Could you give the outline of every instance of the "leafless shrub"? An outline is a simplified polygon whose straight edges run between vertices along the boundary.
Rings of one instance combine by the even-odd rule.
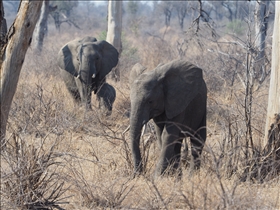
[[[255,181],[262,182],[273,179],[278,176],[279,176],[280,172],[280,147],[279,143],[280,133],[280,116],[276,115],[274,120],[275,120],[269,132],[269,140],[267,144],[263,150],[257,154],[255,159],[249,161],[247,168],[245,170],[242,178],[245,179],[249,179]]]
[[[45,139],[36,147],[34,143],[29,145],[26,141],[15,134],[13,134],[10,144],[6,149],[6,151],[1,152],[1,189],[2,205],[7,209],[63,209],[58,206],[64,202],[60,201],[63,200],[62,195],[68,190],[64,187],[64,183],[59,173],[59,162],[57,162],[57,156],[55,151],[58,142],[56,140],[48,149]]]
[[[80,197],[82,205],[86,207],[91,209],[96,208],[121,208],[123,202],[132,190],[134,185],[130,186],[129,185],[130,180],[128,179],[123,180],[121,179],[109,180],[113,182],[104,181],[107,179],[104,176],[103,181],[99,182],[92,183],[88,182],[82,170],[78,170],[75,168],[70,168],[70,180],[73,184],[74,188],[73,189]]]

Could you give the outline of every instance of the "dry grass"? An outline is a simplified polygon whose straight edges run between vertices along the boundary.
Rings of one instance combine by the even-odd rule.
[[[46,41],[43,54],[39,57],[29,51],[23,68],[10,114],[7,133],[8,143],[8,153],[1,153],[1,205],[3,209],[30,209],[36,205],[41,205],[41,209],[198,209],[280,209],[280,191],[279,178],[262,182],[240,181],[247,162],[244,151],[246,126],[244,122],[243,104],[244,90],[238,78],[231,84],[232,75],[230,70],[234,63],[217,54],[208,51],[214,45],[200,36],[201,42],[191,41],[193,37],[186,37],[188,46],[182,49],[185,57],[204,68],[209,91],[208,108],[208,138],[203,155],[201,171],[193,172],[186,167],[180,180],[173,177],[154,178],[153,173],[158,154],[156,141],[146,141],[149,135],[151,140],[155,138],[152,130],[148,131],[142,146],[145,150],[146,163],[144,176],[132,179],[132,165],[128,134],[121,135],[129,123],[130,106],[128,78],[129,68],[139,61],[151,69],[159,63],[179,57],[176,40],[182,40],[182,34],[176,37],[171,29],[167,31],[160,30],[158,36],[137,37],[127,36],[124,52],[133,52],[133,57],[128,53],[121,58],[120,67],[122,72],[121,83],[109,82],[116,88],[117,96],[112,115],[107,118],[99,114],[95,98],[93,95],[93,110],[86,113],[82,108],[75,106],[61,79],[55,62],[57,53],[61,46],[72,39],[87,34],[73,33],[75,37],[63,33],[59,36],[50,34]],[[264,120],[266,113],[267,85],[265,81],[260,88],[255,90],[252,118],[255,144],[260,146],[263,135]],[[231,52],[241,49],[222,48]],[[167,43],[167,37],[174,40]]]

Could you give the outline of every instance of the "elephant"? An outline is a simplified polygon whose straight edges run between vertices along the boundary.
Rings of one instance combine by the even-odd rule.
[[[63,79],[68,90],[74,99],[75,102],[84,104],[86,108],[91,108],[91,101],[92,91],[96,94],[99,89],[106,81],[106,75],[116,66],[118,62],[118,58],[119,54],[115,47],[105,41],[98,41],[93,37],[87,36],[81,39],[76,39],[71,41],[67,43],[59,50],[58,57],[58,64]]]
[[[192,155],[193,159],[193,165],[194,169],[199,169],[201,162],[201,155],[206,139],[206,116],[207,94],[207,88],[203,76],[203,70],[187,61],[181,59],[177,59],[167,63],[159,65],[154,70],[146,71],[135,78],[130,90],[131,111],[130,116],[130,135],[132,156],[134,167],[134,174],[139,174],[143,173],[143,165],[139,146],[142,127],[151,119],[154,121],[156,134],[160,149],[160,154],[155,173],[158,175],[181,173],[180,163],[182,142],[185,137],[190,137]]]
[[[142,74],[147,68],[143,66],[139,63],[136,63],[132,68],[129,75],[129,84],[131,87],[133,83],[135,79],[135,78]]]
[[[111,115],[113,104],[116,98],[116,92],[114,88],[114,87],[107,83],[104,83],[97,92],[97,98],[99,102],[99,107],[106,116],[107,116]]]

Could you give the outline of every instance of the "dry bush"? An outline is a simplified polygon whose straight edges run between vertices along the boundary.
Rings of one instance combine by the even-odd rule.
[[[58,206],[63,203],[63,195],[67,190],[64,186],[64,182],[60,173],[60,164],[57,160],[57,155],[55,150],[59,141],[56,140],[47,147],[46,138],[41,141],[42,142],[34,141],[29,143],[26,139],[22,139],[15,134],[13,134],[5,151],[2,151],[1,156],[1,206],[6,209],[63,209]]]

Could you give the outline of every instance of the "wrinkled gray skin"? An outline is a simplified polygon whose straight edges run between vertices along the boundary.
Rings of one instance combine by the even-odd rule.
[[[68,90],[74,98],[75,102],[79,103],[82,102],[87,108],[91,108],[91,100],[92,90],[95,94],[105,81],[106,75],[117,65],[118,61],[118,52],[112,45],[105,41],[97,41],[96,38],[87,36],[82,39],[76,39],[67,43],[66,45],[61,48],[58,54],[58,64],[60,68],[62,77],[65,83]]]
[[[192,148],[192,154],[194,161],[194,167],[198,169],[200,166],[200,157],[206,138],[206,111],[207,89],[203,78],[201,69],[184,60],[175,60],[164,65],[160,65],[154,70],[145,72],[136,78],[132,85],[130,94],[131,102],[130,129],[130,135],[135,174],[141,173],[143,169],[139,145],[142,126],[152,119],[155,121],[157,137],[161,151],[156,170],[156,175],[161,175],[167,173],[174,173],[180,169],[180,162],[182,141],[185,137],[190,136]],[[167,171],[167,168],[172,169]]]
[[[114,87],[107,83],[104,83],[99,89],[97,92],[97,98],[99,102],[99,107],[102,111],[102,113],[103,113],[107,116],[111,115],[113,104],[116,98],[116,92],[114,88]]]

